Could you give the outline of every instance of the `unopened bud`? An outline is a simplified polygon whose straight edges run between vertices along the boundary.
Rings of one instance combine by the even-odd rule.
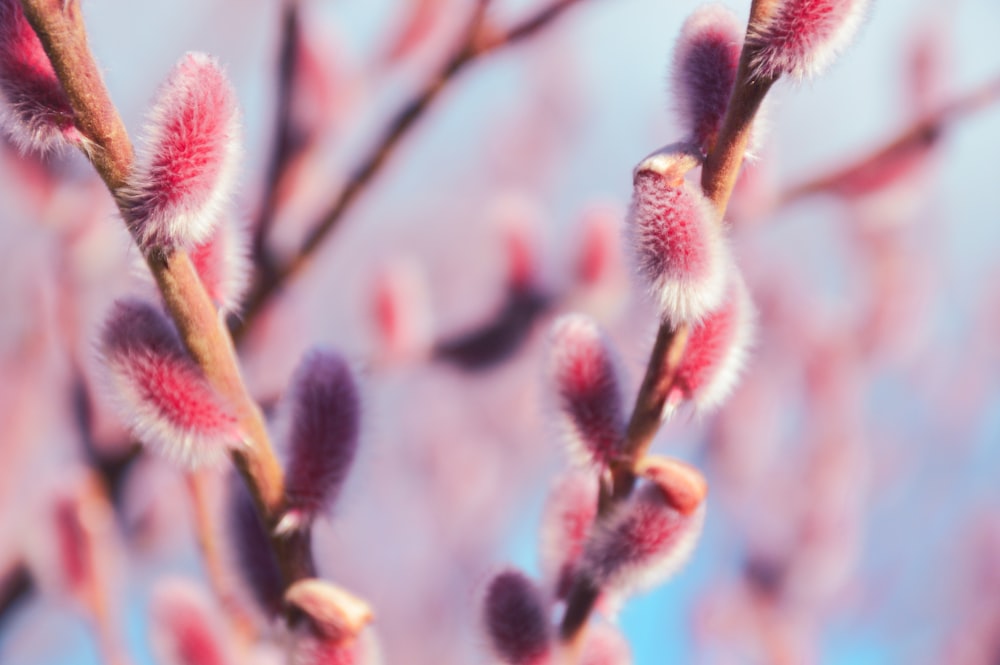
[[[214,229],[223,205],[232,193],[239,154],[239,117],[236,94],[217,62],[205,54],[189,53],[176,66],[158,92],[158,98],[149,114],[143,148],[121,197],[127,224],[142,247],[187,247],[206,241]]]
[[[591,319],[582,315],[567,315],[556,321],[551,332],[550,371],[571,447],[574,453],[585,462],[605,466],[611,463],[618,454],[624,436],[625,418],[617,367],[608,342]]]
[[[242,438],[237,422],[230,409],[210,386],[199,368],[186,353],[170,323],[154,306],[140,301],[126,300],[116,302],[106,324],[101,340],[102,355],[123,414],[132,433],[158,454],[177,464],[190,468],[220,464],[226,459],[230,449],[241,444]]]
[[[300,580],[291,586],[285,593],[285,601],[306,614],[320,633],[331,639],[356,637],[365,626],[372,621],[373,615],[370,606],[361,599],[330,583],[322,580],[312,578]]]
[[[543,597],[532,581],[519,571],[509,570],[497,575],[491,582],[486,594],[484,612],[485,626],[495,653],[507,665],[540,665],[548,661],[552,646],[551,629]]]
[[[674,51],[671,74],[673,90],[682,125],[704,152],[712,148],[722,124],[733,88],[744,37],[744,26],[732,11],[722,5],[706,5],[696,10],[684,23]]]
[[[790,75],[799,80],[815,76],[823,70],[850,44],[866,12],[867,0],[777,0],[760,20],[752,22],[748,29],[747,44],[751,54],[750,66],[751,76],[755,79],[774,79],[782,75]]]
[[[168,665],[232,665],[236,663],[228,640],[224,633],[224,626],[218,609],[214,608],[203,590],[192,583],[182,580],[169,580],[160,584],[154,592],[152,614],[153,644],[158,656],[158,662]]]
[[[746,361],[753,338],[755,322],[755,311],[742,278],[734,267],[731,273],[725,299],[718,308],[692,327],[681,361],[676,371],[673,390],[668,396],[665,416],[681,402],[687,400],[693,401],[698,411],[704,413],[720,405],[736,386]]]
[[[647,484],[617,509],[601,527],[595,531],[587,544],[582,563],[583,569],[598,587],[613,593],[622,594],[649,588],[666,580],[684,565],[693,551],[702,528],[704,512],[702,508],[689,515],[684,515],[668,503],[666,495],[656,484]]]
[[[662,317],[674,324],[697,322],[718,306],[724,295],[726,276],[730,260],[716,209],[698,188],[686,182],[682,174],[689,166],[678,168],[678,162],[669,155],[658,153],[645,160],[636,170],[633,197],[628,224],[638,271],[660,306]],[[689,156],[677,158],[683,163],[692,161]]]
[[[290,531],[309,523],[314,516],[335,500],[345,480],[357,450],[360,426],[360,397],[349,365],[342,357],[332,352],[315,350],[305,356],[292,381],[289,398],[290,435],[288,441],[289,456],[286,483],[287,513],[278,526],[279,533]]]
[[[3,102],[0,108],[3,124],[17,145],[23,150],[45,151],[63,142],[86,143],[74,124],[74,115],[68,98],[38,37],[24,15],[19,0],[0,0],[0,96]]]
[[[708,490],[707,481],[698,469],[681,461],[657,455],[645,455],[636,466],[635,472],[658,486],[666,498],[667,503],[683,515],[690,515],[702,505]]]

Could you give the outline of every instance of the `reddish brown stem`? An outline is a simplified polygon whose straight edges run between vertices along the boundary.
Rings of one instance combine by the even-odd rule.
[[[270,299],[304,270],[319,247],[344,218],[348,212],[390,159],[403,139],[424,115],[443,90],[470,64],[489,54],[518,43],[536,34],[582,0],[556,0],[550,5],[505,31],[493,31],[484,21],[487,1],[480,0],[462,42],[441,68],[424,86],[389,122],[380,138],[354,171],[329,208],[309,233],[296,253],[286,264],[262,275],[255,285],[247,300],[242,318],[233,322],[233,332],[238,340]]]
[[[635,484],[635,466],[647,452],[661,425],[663,410],[686,346],[689,333],[687,325],[674,326],[667,320],[660,325],[643,380],[632,411],[622,447],[622,456],[611,467],[611,483],[601,483],[598,502],[598,521],[604,520],[615,506],[629,497]],[[776,79],[751,79],[749,66],[751,53],[746,46],[742,51],[733,92],[719,134],[702,167],[701,185],[704,193],[715,205],[721,223],[738,176],[749,140],[753,122],[760,105]],[[584,576],[579,576],[571,589],[560,629],[560,635],[565,645],[578,642],[599,594],[591,581]],[[770,9],[774,0],[754,0],[751,7],[750,22],[757,20]]]
[[[177,251],[167,254],[152,250],[145,258],[186,347],[210,383],[234,409],[246,443],[233,457],[267,525],[272,528],[280,518],[283,507],[283,476],[269,440],[262,414],[242,381],[232,340],[184,251]],[[90,51],[79,3],[60,0],[22,0],[25,15],[38,35],[70,100],[78,127],[91,143],[86,153],[116,200],[129,175],[133,162],[133,150],[121,119],[105,88],[100,72]],[[288,583],[314,573],[310,553],[293,550],[302,543],[274,537],[272,541]]]

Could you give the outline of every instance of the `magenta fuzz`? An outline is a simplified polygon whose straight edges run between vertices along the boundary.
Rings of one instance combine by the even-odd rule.
[[[593,321],[582,315],[567,315],[555,322],[551,335],[550,371],[572,448],[582,460],[599,465],[608,465],[619,452],[625,429],[625,416],[617,367],[608,344]]]
[[[186,353],[167,319],[153,306],[143,301],[117,301],[106,324],[101,341],[103,357],[124,415],[133,434],[157,453],[173,462],[189,468],[219,464],[225,460],[230,449],[241,442],[240,430],[229,409],[208,384],[200,370]]]
[[[186,248],[206,240],[215,228],[222,206],[231,194],[239,153],[239,117],[236,95],[217,62],[205,54],[189,53],[177,65],[159,91],[157,100],[150,112],[142,151],[122,197],[122,207],[128,224],[142,247]]]
[[[867,0],[780,0],[761,21],[750,24],[748,32],[748,44],[752,55],[750,63],[752,77],[762,79],[776,78],[781,75],[790,75],[799,80],[815,76],[828,66],[853,38],[864,16]]]
[[[720,5],[709,5],[697,9],[684,24],[674,50],[671,77],[677,108],[683,127],[690,133],[692,140],[707,152],[714,144],[731,96],[743,42],[744,28],[733,12]]]
[[[39,39],[25,17],[20,3],[16,0],[0,0],[0,96],[2,100],[2,117],[4,126],[22,150],[46,151],[64,141],[79,143],[84,139],[75,126],[72,108]]]

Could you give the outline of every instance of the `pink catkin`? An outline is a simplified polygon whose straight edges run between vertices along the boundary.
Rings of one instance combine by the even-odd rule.
[[[0,95],[3,101],[2,116],[7,130],[22,150],[46,151],[64,141],[78,143],[84,140],[75,126],[72,108],[39,39],[25,17],[18,0],[0,0]]]
[[[743,41],[744,27],[732,11],[720,5],[707,5],[696,10],[684,23],[674,51],[671,74],[672,87],[676,100],[676,105],[683,127],[690,132],[692,139],[705,151],[713,145],[723,120],[734,84]]]
[[[865,14],[867,0],[780,0],[764,19],[749,26],[747,39],[752,55],[750,62],[751,75],[756,79],[775,78],[781,75],[789,75],[799,80],[815,76],[825,69],[852,40]]]
[[[226,459],[228,451],[241,440],[236,420],[186,353],[166,318],[153,306],[140,301],[117,301],[105,326],[101,342],[102,355],[123,413],[133,434],[157,453],[173,462],[189,468],[220,464]]]
[[[231,665],[235,663],[225,635],[219,611],[212,606],[204,591],[192,583],[181,580],[169,580],[160,584],[154,593],[152,613],[153,619],[153,644],[159,654],[159,661],[165,665]]]
[[[567,315],[556,321],[551,332],[550,371],[572,450],[584,462],[607,465],[616,457],[624,435],[625,416],[617,367],[608,343],[592,320],[582,315]]]
[[[600,588],[618,594],[649,588],[666,580],[686,563],[696,544],[701,531],[705,511],[702,507],[687,517],[669,505],[663,492],[655,485],[650,484],[643,487],[596,531],[588,541],[582,562],[582,568]]]
[[[372,633],[366,630],[359,637],[338,640],[323,637],[310,630],[303,629],[296,632],[288,659],[289,665],[379,665],[381,660],[377,643]]]
[[[492,580],[486,594],[484,612],[485,627],[495,654],[507,665],[540,665],[548,660],[551,648],[551,631],[547,610],[542,596],[532,581],[519,571],[509,570],[500,573]]]
[[[627,641],[620,631],[610,624],[602,622],[590,625],[584,637],[584,641],[581,651],[580,665],[628,665],[632,663],[631,652]]]
[[[316,350],[309,353],[302,361],[293,380],[290,397],[290,433],[288,441],[289,453],[286,487],[289,510],[278,529],[285,530],[295,529],[307,522],[335,500],[345,480],[357,450],[360,425],[360,396],[348,363],[334,352]]]
[[[575,472],[560,478],[550,492],[543,515],[541,539],[541,564],[544,576],[554,584],[556,597],[563,598],[569,590],[587,537],[596,516],[598,488],[594,474]]]
[[[237,312],[249,284],[251,269],[250,261],[245,240],[245,230],[231,217],[225,216],[206,240],[193,246],[190,251],[190,258],[210,297],[223,313]]]
[[[384,266],[375,279],[372,307],[373,319],[386,356],[393,359],[409,358],[425,353],[430,348],[432,332],[431,312],[425,277],[419,265],[411,260],[397,260]]]
[[[668,412],[684,400],[693,401],[698,411],[704,413],[720,405],[735,387],[745,363],[753,338],[755,322],[755,311],[742,278],[737,271],[733,270],[724,302],[700,323],[692,328],[682,359],[676,371],[674,387],[668,397],[667,406]]]
[[[628,222],[637,269],[658,302],[663,318],[675,324],[697,322],[715,308],[724,296],[725,278],[729,261],[722,231],[713,206],[697,188],[683,181],[675,183],[669,178],[652,170],[642,169],[635,176],[634,194]]]
[[[159,91],[157,99],[149,114],[143,148],[123,196],[123,209],[129,226],[142,247],[188,247],[206,240],[215,228],[223,205],[231,194],[239,155],[239,115],[235,93],[217,62],[205,54],[189,53],[175,67]]]

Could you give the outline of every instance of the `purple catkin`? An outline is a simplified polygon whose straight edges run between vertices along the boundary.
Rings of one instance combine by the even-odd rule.
[[[653,483],[643,487],[616,511],[591,537],[586,546],[581,563],[582,570],[601,589],[616,594],[624,594],[654,586],[664,581],[683,566],[693,551],[701,531],[704,513],[703,506],[687,517],[668,504],[663,491]]]
[[[218,222],[222,207],[231,195],[240,152],[239,137],[239,116],[236,95],[218,63],[207,55],[189,52],[175,67],[159,91],[157,100],[150,112],[141,151],[121,197],[121,207],[127,223],[142,248],[189,248],[208,239]]]
[[[303,359],[293,379],[289,396],[290,433],[288,439],[289,458],[286,479],[287,514],[279,526],[279,531],[292,530],[307,523],[319,512],[334,502],[346,478],[357,450],[360,426],[360,396],[348,363],[338,354],[329,351],[313,350]]]
[[[271,547],[270,540],[250,495],[239,478],[234,475],[230,487],[228,514],[228,532],[237,569],[244,582],[259,605],[269,616],[276,616],[282,611],[284,600],[284,583],[281,571]]]
[[[783,75],[789,75],[799,80],[815,76],[827,67],[852,40],[864,17],[868,0],[779,0],[763,19],[752,23],[748,29],[747,42],[751,53],[750,66],[751,77],[758,79],[771,79]]]
[[[734,85],[744,36],[744,27],[732,11],[722,5],[707,5],[696,10],[684,23],[674,50],[671,72],[672,87],[682,124],[702,150],[707,152],[711,148],[720,129]]]
[[[83,143],[84,139],[75,127],[74,116],[69,100],[38,37],[24,16],[21,3],[16,0],[0,0],[0,96],[2,103],[0,110],[5,127],[21,150],[45,151],[64,141]]]
[[[551,648],[551,631],[545,604],[540,593],[531,580],[518,570],[506,570],[493,577],[486,594],[484,612],[485,627],[496,655],[509,665],[539,665],[546,660]]]
[[[122,412],[132,433],[143,443],[171,462],[189,468],[218,465],[225,461],[231,448],[240,444],[242,439],[235,416],[207,382],[197,365],[189,358],[167,318],[153,305],[137,300],[121,300],[114,304],[101,338],[101,353]]]
[[[549,360],[550,370],[561,413],[565,422],[571,448],[575,455],[586,463],[608,465],[618,454],[625,430],[625,415],[617,366],[608,343],[592,320],[583,315],[573,314],[561,317],[552,327]]]

